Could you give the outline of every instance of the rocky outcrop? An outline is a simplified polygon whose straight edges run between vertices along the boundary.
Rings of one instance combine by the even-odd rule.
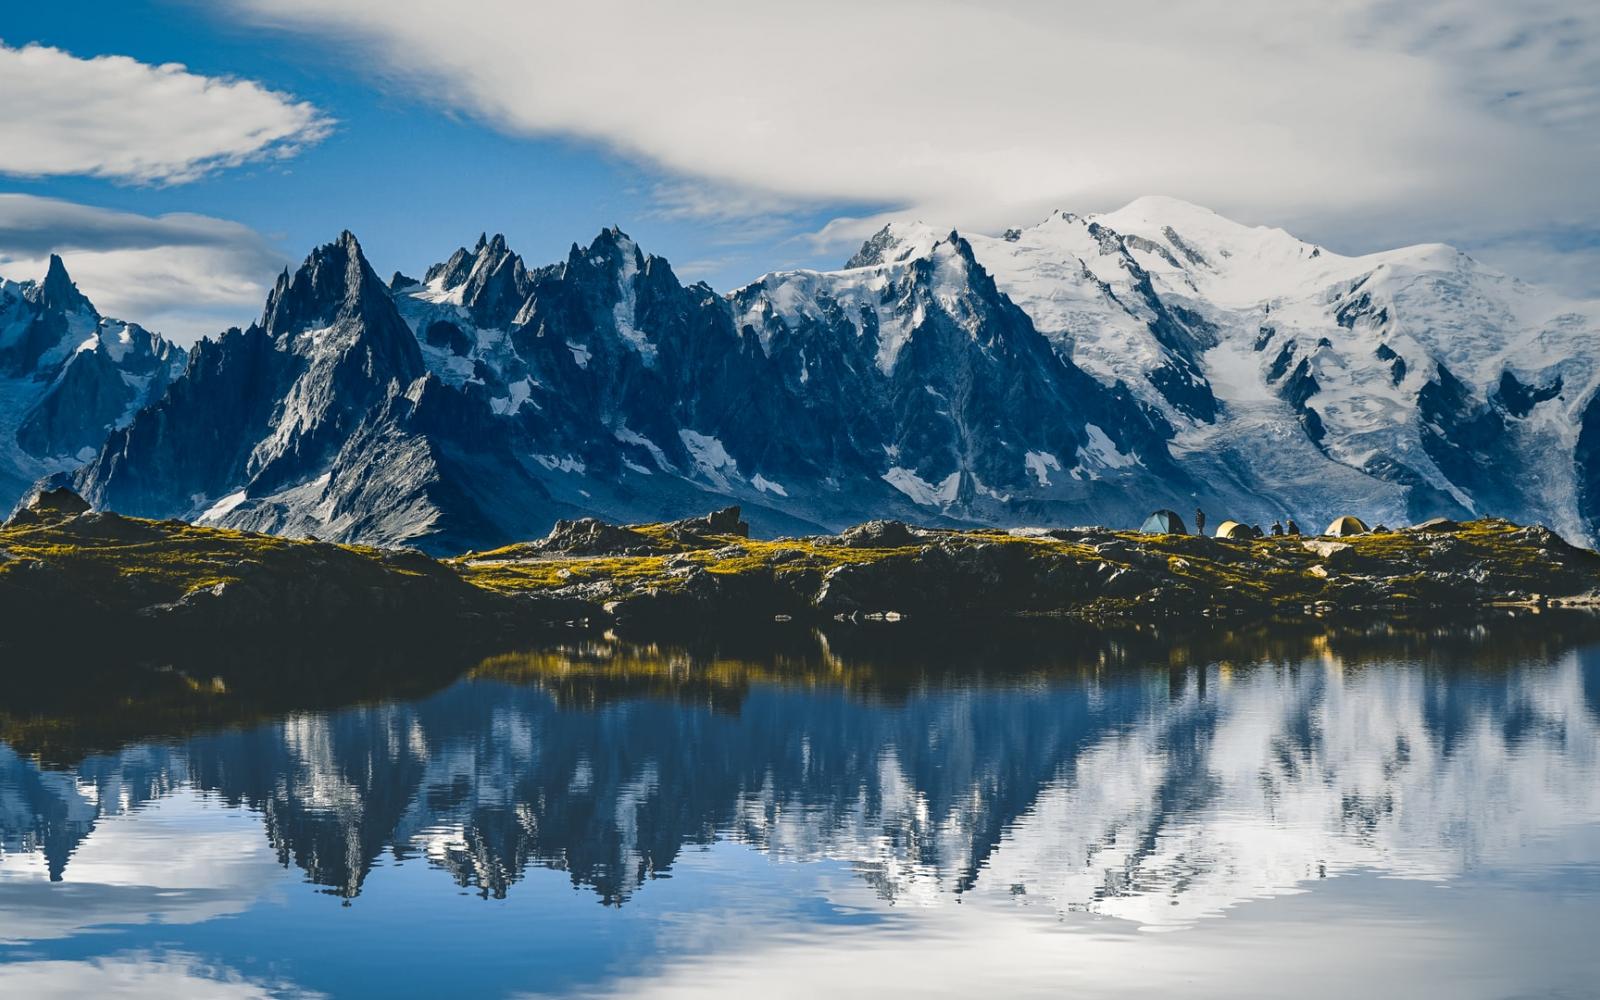
[[[716,539],[724,539],[728,537],[747,538],[750,533],[750,525],[741,518],[741,507],[733,506],[703,516],[670,522],[659,527],[661,534],[679,544],[693,548],[713,544]]]
[[[900,521],[890,520],[874,520],[847,529],[839,534],[836,539],[838,544],[853,548],[898,548],[919,544],[929,536]]]
[[[33,524],[62,519],[87,512],[91,509],[89,504],[68,486],[61,482],[57,480],[43,480],[24,495],[5,523],[5,528]]]
[[[572,520],[560,520],[545,538],[526,546],[526,551],[539,553],[578,556],[619,555],[642,555],[660,551],[660,542],[635,530],[608,524],[592,517]]]

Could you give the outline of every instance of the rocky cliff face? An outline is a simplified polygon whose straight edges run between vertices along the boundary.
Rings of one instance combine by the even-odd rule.
[[[209,523],[337,540],[395,544],[419,539],[444,548],[543,528],[558,511],[510,444],[511,429],[481,397],[447,389],[425,366],[422,347],[350,233],[313,252],[295,272],[281,275],[258,323],[197,345],[186,373],[163,398],[116,432],[78,478],[85,495],[98,506],[137,515],[194,517]]]
[[[185,352],[135,324],[103,317],[74,285],[59,257],[52,256],[44,281],[16,283],[0,279],[0,502],[9,507],[33,480],[50,473],[73,469],[97,452],[111,430],[126,424],[140,407],[159,397],[167,384],[183,370]]]
[[[279,279],[259,324],[200,344],[181,383],[115,433],[76,482],[95,505],[144,516],[186,516],[209,523],[350,541],[419,544],[437,552],[484,546],[542,533],[558,517],[592,511],[639,520],[690,513],[725,497],[743,501],[760,530],[795,530],[856,521],[864,512],[933,513],[950,521],[1090,517],[1134,482],[1153,493],[1185,479],[1166,453],[1166,421],[1124,389],[1102,385],[1056,351],[978,265],[967,242],[953,233],[925,257],[888,269],[874,285],[821,290],[813,312],[790,324],[781,311],[792,291],[779,276],[725,299],[703,285],[684,286],[668,265],[613,228],[550,267],[530,269],[496,237],[459,250],[420,281],[379,282],[349,233]]]
[[[884,515],[937,524],[1132,524],[1156,506],[1260,522],[1291,516],[1313,526],[1349,510],[1391,524],[1489,513],[1549,524],[1572,540],[1592,540],[1600,526],[1600,411],[1592,402],[1600,370],[1595,307],[1556,299],[1436,245],[1347,258],[1275,230],[1242,226],[1172,199],[1142,199],[1115,213],[1087,218],[1064,213],[996,238],[895,224],[876,234],[840,272],[776,272],[728,295],[679,281],[669,264],[611,228],[555,264],[530,268],[498,235],[459,249],[419,280],[379,281],[348,233],[278,281],[259,324],[198,345],[182,379],[115,430],[76,484],[99,507],[328,538],[449,548],[482,547],[543,533],[557,518],[591,514],[622,521],[658,521],[737,501],[759,533],[819,530]],[[44,409],[18,442],[89,440],[97,423],[62,407]],[[63,380],[76,400],[120,399],[109,374],[90,364]],[[37,354],[49,333],[7,334],[8,358]],[[69,285],[35,297],[70,306]]]

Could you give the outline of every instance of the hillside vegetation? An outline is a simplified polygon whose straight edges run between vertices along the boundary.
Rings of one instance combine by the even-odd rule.
[[[1367,609],[1408,610],[1587,601],[1600,584],[1600,554],[1569,545],[1545,529],[1486,519],[1335,539],[1280,537],[1236,541],[1186,535],[1156,535],[1093,528],[1019,531],[918,529],[896,522],[869,522],[835,536],[752,540],[736,508],[688,521],[619,527],[588,520],[562,522],[545,539],[441,561],[413,551],[330,544],[89,511],[75,496],[65,492],[40,498],[0,529],[0,618],[14,629],[62,619],[115,618],[150,626],[251,630],[384,628],[429,632],[464,627],[520,630],[573,623],[649,628],[732,626],[781,618],[1078,616],[1094,620],[1130,620],[1207,614],[1300,616]]]

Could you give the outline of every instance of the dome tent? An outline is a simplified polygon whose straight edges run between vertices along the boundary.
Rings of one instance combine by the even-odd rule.
[[[1364,534],[1369,532],[1368,526],[1358,518],[1351,515],[1346,515],[1335,518],[1323,533],[1323,535],[1337,537]]]
[[[1188,534],[1185,524],[1179,515],[1173,511],[1164,509],[1155,511],[1141,525],[1140,531],[1144,533],[1161,534]]]
[[[1238,540],[1247,540],[1256,537],[1253,529],[1248,525],[1232,520],[1224,520],[1217,528],[1214,536],[1218,538]]]

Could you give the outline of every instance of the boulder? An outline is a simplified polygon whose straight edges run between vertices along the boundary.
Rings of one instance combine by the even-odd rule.
[[[532,544],[531,548],[542,553],[583,556],[650,554],[660,548],[655,541],[642,533],[592,518],[570,520],[559,520],[545,538]]]
[[[91,506],[69,486],[58,484],[53,477],[39,483],[23,497],[6,523],[6,527],[60,520],[91,511]]]
[[[1329,559],[1337,554],[1350,551],[1353,547],[1348,543],[1326,540],[1313,540],[1309,539],[1302,541],[1303,548],[1325,559]]]
[[[741,519],[741,507],[731,506],[702,516],[671,522],[665,526],[672,533],[689,533],[703,535],[735,535],[741,537],[749,537],[749,525]]]
[[[1415,525],[1411,530],[1419,532],[1428,532],[1449,533],[1461,530],[1461,523],[1445,517],[1436,517]]]
[[[837,543],[847,547],[862,549],[899,548],[921,544],[924,540],[924,535],[903,522],[895,520],[873,520],[847,529],[837,536]]]
[[[741,507],[733,506],[703,516],[670,522],[662,526],[663,533],[674,541],[695,548],[713,547],[721,543],[713,539],[729,536],[749,537],[749,524],[740,519]]]

